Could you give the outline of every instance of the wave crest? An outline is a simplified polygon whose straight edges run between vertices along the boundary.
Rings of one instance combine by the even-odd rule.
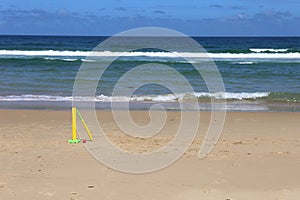
[[[187,93],[183,94],[175,94],[153,95],[145,95],[128,97],[124,96],[110,96],[100,95],[93,97],[75,97],[75,99],[71,96],[67,96],[35,95],[31,94],[23,95],[18,95],[0,96],[0,101],[54,101],[58,102],[63,101],[73,101],[71,100],[80,101],[85,101],[106,102],[119,102],[134,101],[143,102],[147,101],[160,102],[180,102],[190,98],[195,98],[195,97],[199,99],[204,98],[212,98],[220,100],[233,99],[239,100],[248,99],[254,99],[259,98],[266,97],[271,93],[267,92],[262,92],[246,93],[248,92],[236,93],[225,92],[215,93],[208,93],[204,92],[202,93],[195,93],[191,94]]]
[[[268,59],[300,59],[300,52],[294,52],[282,53],[282,51],[286,49],[273,49],[273,53],[266,53],[265,50],[271,50],[269,49],[251,49],[254,51],[256,50],[256,53],[207,53],[203,52],[199,53],[195,52],[122,52],[100,51],[95,52],[87,51],[58,51],[50,50],[34,51],[12,50],[0,50],[0,56],[18,57],[22,56],[35,57],[52,57],[68,57],[64,59],[74,59],[72,57],[117,57],[121,56],[126,57],[151,57],[174,58],[181,58],[179,57],[188,58],[199,58],[232,59],[243,59],[247,58]]]
[[[286,52],[290,49],[279,49],[265,48],[261,49],[257,48],[250,48],[249,50],[252,52],[259,53],[266,52],[270,52],[281,53]]]

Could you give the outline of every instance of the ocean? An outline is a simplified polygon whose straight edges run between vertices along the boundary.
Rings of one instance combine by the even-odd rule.
[[[227,102],[226,109],[232,111],[300,111],[300,37],[193,37],[193,39],[203,46],[218,68],[223,79],[226,92],[209,93],[203,82],[195,70],[191,70],[189,63],[177,58],[170,52],[166,52],[150,49],[134,52],[127,52],[126,56],[121,57],[113,64],[100,82],[95,95],[94,100],[98,109],[110,109],[110,102],[128,100],[123,97],[112,96],[112,89],[122,74],[136,66],[144,64],[149,64],[154,66],[167,65],[175,69],[187,78],[195,91],[193,94],[174,94],[167,88],[151,84],[139,88],[129,99],[132,103],[131,109],[146,109],[156,103],[160,103],[170,110],[179,108],[177,103],[182,99],[192,95],[198,99],[201,110],[210,110],[209,102],[211,98]],[[87,57],[94,48],[108,37],[88,36],[0,36],[0,108],[5,109],[69,109],[72,104],[72,92],[76,74],[83,62],[94,62]],[[100,53],[98,61],[104,60],[119,50],[123,43],[113,45],[113,50],[107,51],[103,49]],[[197,53],[183,46],[181,54],[191,58],[195,62],[199,62]],[[135,81],[143,82],[143,76],[137,76]],[[167,74],[166,79],[172,79]]]

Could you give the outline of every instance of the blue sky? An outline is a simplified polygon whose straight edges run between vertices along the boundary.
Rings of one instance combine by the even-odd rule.
[[[184,33],[188,35],[199,36],[300,36],[300,0],[196,0],[159,0],[87,0],[83,1],[69,0],[1,0],[0,7],[0,34],[22,34],[45,35],[113,35],[131,28],[151,26],[170,28]]]

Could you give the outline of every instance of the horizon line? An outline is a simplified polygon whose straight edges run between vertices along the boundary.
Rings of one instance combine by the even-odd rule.
[[[67,34],[0,34],[0,36],[32,36],[51,37],[112,37],[116,35],[81,35],[73,34],[75,35]],[[188,35],[186,36],[193,37],[300,37],[300,35]],[[138,36],[124,36],[127,37],[140,37]],[[169,37],[167,36],[162,36],[165,37]],[[171,37],[175,37],[173,36],[168,36]]]

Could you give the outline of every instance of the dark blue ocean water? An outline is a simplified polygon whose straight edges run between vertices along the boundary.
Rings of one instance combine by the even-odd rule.
[[[187,94],[183,92],[179,94],[174,94],[167,88],[153,84],[146,85],[138,89],[130,99],[139,103],[137,107],[142,108],[150,102],[160,102],[173,104],[189,95],[195,95],[200,102],[207,103],[212,98],[229,102],[229,110],[288,110],[299,111],[300,107],[300,37],[194,37],[193,39],[203,46],[215,63],[221,74],[224,82],[225,92],[210,94],[204,82],[195,70],[191,68],[191,64],[160,50],[165,48],[169,49],[171,44],[176,46],[176,38],[172,38],[173,42],[166,42],[167,38],[158,38],[161,45],[160,49],[139,49],[137,54],[127,52],[127,56],[119,57],[108,69],[99,83],[94,100],[102,104],[98,107],[105,108],[110,101],[121,101],[123,97],[112,97],[112,90],[120,77],[136,66],[144,64],[150,64],[149,72],[156,76],[157,71],[151,71],[151,66],[156,67],[163,65],[171,66],[187,78],[195,91],[195,94]],[[109,37],[80,37],[48,36],[0,36],[0,107],[5,108],[21,108],[30,106],[36,108],[65,108],[71,105],[73,86],[77,71],[84,62],[96,62],[85,57],[100,43]],[[124,44],[129,45],[121,42],[113,43],[109,51],[101,49],[97,62],[104,62],[114,53],[124,49]],[[189,56],[195,63],[201,62],[196,51],[188,46],[181,45],[179,48],[183,54]],[[143,83],[143,75],[137,75],[135,81]],[[176,79],[166,74],[165,78],[176,83]],[[133,48],[139,41],[134,39],[129,48]]]

